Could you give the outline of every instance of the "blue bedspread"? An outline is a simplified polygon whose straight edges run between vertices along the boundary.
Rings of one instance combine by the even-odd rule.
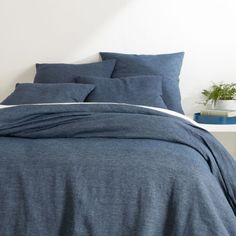
[[[213,236],[236,235],[236,163],[219,142],[209,133],[180,118],[162,112],[136,106],[116,104],[76,104],[72,105],[29,105],[0,109],[0,236],[7,236],[122,236],[166,236],[172,235]]]

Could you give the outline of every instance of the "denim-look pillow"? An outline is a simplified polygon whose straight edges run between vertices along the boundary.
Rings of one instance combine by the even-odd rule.
[[[182,64],[184,53],[163,54],[159,55],[145,55],[123,54],[117,53],[101,52],[100,54],[103,60],[116,59],[116,65],[112,75],[113,78],[130,76],[147,75],[163,75],[163,81],[162,83],[163,87],[163,99],[168,109],[183,113],[181,103],[181,99],[179,87],[179,76]]]
[[[86,64],[36,64],[36,73],[34,81],[36,83],[72,83],[74,78],[78,76],[92,76],[111,77],[113,71],[115,66],[115,60],[109,60],[101,62]]]
[[[88,95],[95,87],[94,85],[90,84],[78,84],[74,83],[56,84],[36,84],[24,83],[22,84],[17,84],[14,92],[5,99],[1,104],[8,105],[30,104],[45,103],[56,103],[77,102],[83,102]]]
[[[78,83],[94,84],[95,88],[88,96],[85,101],[90,102],[107,102],[126,103],[139,105],[143,105],[156,107],[167,108],[163,101],[161,96],[162,90],[162,80],[160,76],[136,76],[132,77],[115,79],[106,78],[90,77],[79,77],[74,80]]]

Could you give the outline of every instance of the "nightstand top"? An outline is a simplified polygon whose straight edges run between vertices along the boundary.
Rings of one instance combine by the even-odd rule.
[[[236,132],[236,124],[221,124],[223,125],[219,124],[206,124],[198,123],[200,127],[201,127],[209,131],[210,132]],[[193,116],[187,116],[191,119],[193,119]]]

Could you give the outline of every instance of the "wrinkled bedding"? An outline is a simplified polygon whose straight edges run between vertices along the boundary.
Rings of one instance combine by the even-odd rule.
[[[83,104],[26,105],[0,108],[0,236],[85,236],[90,235],[100,236],[133,235],[138,236],[181,235],[215,235],[236,235],[236,163],[221,144],[210,134],[187,120],[165,112],[164,110],[124,104]]]

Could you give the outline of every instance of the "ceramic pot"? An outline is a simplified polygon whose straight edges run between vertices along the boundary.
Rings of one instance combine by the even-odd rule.
[[[236,100],[219,100],[215,103],[214,108],[214,109],[219,110],[236,110]]]

